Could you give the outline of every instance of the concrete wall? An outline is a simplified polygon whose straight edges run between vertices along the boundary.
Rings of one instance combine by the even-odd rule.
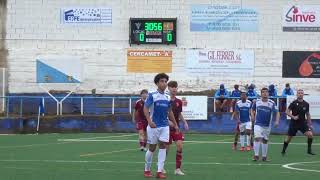
[[[281,90],[286,82],[290,82],[292,86],[305,88],[307,93],[318,94],[318,79],[282,79],[282,50],[319,50],[320,44],[320,33],[294,33],[282,32],[281,25],[281,19],[283,7],[289,4],[320,4],[319,0],[305,0],[301,1],[281,0],[176,0],[54,0],[8,0],[7,5],[6,35],[5,39],[8,50],[9,86],[10,93],[43,92],[36,84],[36,70],[35,61],[37,56],[54,55],[73,55],[80,56],[85,63],[84,76],[85,78],[78,92],[87,93],[96,88],[98,93],[110,93],[114,94],[131,93],[136,93],[143,88],[150,89],[154,87],[152,82],[154,74],[143,74],[127,73],[126,62],[126,48],[132,48],[173,50],[173,72],[169,75],[180,83],[180,89],[186,91],[199,91],[218,87],[219,83],[224,82],[229,89],[236,83],[246,84],[253,82],[259,87],[275,82]],[[243,79],[238,78],[218,77],[203,78],[193,77],[185,73],[184,68],[186,57],[186,51],[190,48],[235,49],[249,49],[255,51],[255,76]],[[259,13],[259,32],[250,33],[240,32],[190,32],[190,4],[239,4],[241,1],[243,5],[256,7]],[[148,46],[143,45],[130,47],[128,43],[129,23],[129,17],[178,17],[177,46],[156,45]],[[112,7],[113,21],[111,26],[66,25],[60,23],[60,8],[80,6],[88,7],[97,6],[103,6]]]

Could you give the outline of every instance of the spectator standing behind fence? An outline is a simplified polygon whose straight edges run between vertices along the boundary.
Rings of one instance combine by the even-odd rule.
[[[278,96],[277,91],[274,84],[270,84],[272,85],[269,85],[269,90],[268,90],[270,98],[271,97],[270,99],[274,101],[276,104],[277,106],[278,104],[277,103],[277,99],[276,98],[272,98],[273,97],[277,97]]]
[[[294,95],[294,92],[292,88],[291,88],[289,83],[286,83],[285,87],[282,92],[282,95],[280,95],[284,97],[280,99],[281,104],[280,107],[280,111],[283,112],[286,110],[286,97],[292,95]]]
[[[258,97],[258,95],[256,91],[255,90],[255,85],[253,84],[251,84],[248,88],[247,94],[248,100],[252,101]]]
[[[216,100],[215,102],[216,112],[226,112],[227,110],[227,99],[226,99],[229,95],[227,90],[224,86],[224,84],[220,84],[220,86],[218,90],[216,92],[214,96],[214,97]]]
[[[275,86],[276,85],[272,84],[270,85],[269,86],[269,96],[274,97],[278,96],[277,91],[275,88]]]
[[[232,98],[231,105],[231,109],[232,107],[231,111],[232,113],[235,109],[235,105],[237,101],[238,100],[239,100],[241,95],[241,91],[239,89],[239,85],[237,84],[234,85],[234,90],[232,92],[230,97],[234,98],[233,100]]]

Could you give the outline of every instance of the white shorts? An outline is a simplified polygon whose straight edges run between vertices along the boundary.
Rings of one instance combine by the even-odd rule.
[[[266,140],[270,139],[269,138],[269,137],[271,131],[271,127],[263,127],[258,125],[254,125],[254,137],[257,138],[262,138]]]
[[[156,128],[151,128],[148,124],[147,129],[147,143],[150,144],[158,144],[159,141],[164,142],[169,142],[169,135],[170,131],[169,130],[169,126]]]
[[[241,123],[239,126],[240,132],[245,132],[245,130],[251,130],[252,128],[252,122],[251,121],[247,121],[249,122]]]

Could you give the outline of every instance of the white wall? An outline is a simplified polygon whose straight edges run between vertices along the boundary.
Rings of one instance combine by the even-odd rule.
[[[9,51],[8,59],[9,77],[9,93],[41,92],[36,83],[36,76],[35,57],[49,55],[72,55],[81,56],[85,64],[84,75],[85,79],[81,85],[79,92],[88,93],[96,87],[98,93],[135,93],[144,88],[153,88],[153,74],[135,74],[126,72],[126,48],[159,49],[173,49],[173,73],[169,74],[172,78],[180,83],[180,89],[186,91],[198,91],[213,88],[217,88],[219,83],[223,82],[230,88],[236,83],[246,84],[253,82],[261,87],[270,83],[276,83],[281,90],[286,82],[290,82],[292,86],[305,88],[307,93],[318,94],[319,80],[315,79],[282,79],[282,50],[319,50],[320,44],[320,33],[294,33],[282,32],[281,25],[282,8],[290,3],[311,4],[320,4],[319,0],[305,0],[301,1],[281,0],[243,0],[243,5],[257,7],[259,14],[259,32],[252,33],[238,32],[190,32],[190,4],[211,4],[228,3],[239,4],[241,0],[67,0],[8,0],[6,45]],[[243,79],[238,79],[222,77],[198,78],[188,76],[184,71],[187,48],[240,49],[252,49],[255,53],[255,72],[254,77]],[[178,17],[177,46],[157,45],[141,46],[129,46],[128,41],[129,17]],[[60,23],[60,8],[82,6],[86,7],[99,6],[112,7],[113,21],[112,26],[65,25]]]

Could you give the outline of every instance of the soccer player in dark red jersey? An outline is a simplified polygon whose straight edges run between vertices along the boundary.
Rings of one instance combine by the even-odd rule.
[[[175,81],[170,81],[168,84],[168,88],[170,93],[172,110],[173,113],[178,126],[179,126],[179,122],[182,121],[184,124],[184,129],[186,130],[190,129],[187,122],[184,118],[182,114],[182,110],[183,102],[179,99],[176,96],[178,87],[178,83]],[[167,148],[167,154],[169,150],[169,145],[174,141],[175,141],[177,149],[176,150],[176,168],[174,174],[177,175],[184,175],[184,174],[181,169],[182,159],[182,152],[184,136],[182,132],[181,131],[177,132],[174,127],[170,127],[170,139]]]
[[[139,138],[140,150],[142,151],[146,151],[147,138],[146,129],[148,125],[148,123],[143,111],[145,101],[148,95],[148,91],[145,89],[143,89],[140,93],[141,98],[140,99],[136,101],[134,111],[133,121],[136,123],[136,129],[137,129],[139,134]]]

